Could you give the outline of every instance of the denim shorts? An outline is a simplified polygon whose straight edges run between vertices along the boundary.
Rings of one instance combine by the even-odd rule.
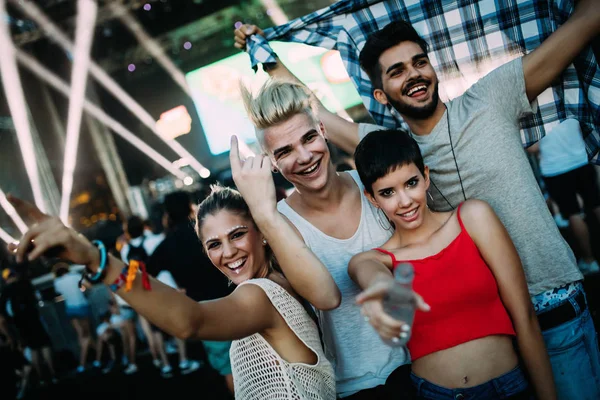
[[[533,400],[534,398],[524,373],[518,365],[512,370],[500,376],[482,384],[473,387],[457,389],[450,389],[439,386],[432,383],[411,373],[411,379],[416,391],[416,397],[419,399],[444,400],[497,400],[501,399],[524,400]]]
[[[66,313],[68,317],[72,319],[76,318],[81,319],[87,318],[91,316],[91,308],[89,305],[85,304],[86,305],[82,305],[73,307],[66,307]]]

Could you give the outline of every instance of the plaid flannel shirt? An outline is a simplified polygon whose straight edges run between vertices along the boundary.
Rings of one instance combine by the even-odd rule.
[[[481,77],[500,65],[534,50],[571,15],[574,7],[573,0],[342,0],[334,4],[285,24],[265,30],[265,37],[254,35],[246,42],[253,69],[259,64],[275,63],[277,58],[267,42],[273,40],[297,42],[338,50],[349,74],[367,109],[377,124],[390,128],[402,127],[407,130],[407,125],[396,111],[383,106],[374,99],[370,80],[359,65],[359,54],[369,34],[381,29],[391,21],[401,19],[409,21],[429,44],[429,57],[440,79],[440,95],[444,101],[457,97]],[[534,113],[521,119],[521,138],[524,146],[529,146],[540,139],[561,121],[567,118],[574,118],[580,121],[584,135],[589,159],[599,164],[598,153],[600,145],[600,72],[592,48],[586,48],[563,73],[560,79],[537,98]]]

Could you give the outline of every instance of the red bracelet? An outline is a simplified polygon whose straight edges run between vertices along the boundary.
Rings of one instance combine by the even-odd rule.
[[[114,292],[118,291],[119,289],[125,285],[126,281],[127,265],[123,270],[121,274],[119,276],[113,283],[114,284],[109,285],[109,288]]]

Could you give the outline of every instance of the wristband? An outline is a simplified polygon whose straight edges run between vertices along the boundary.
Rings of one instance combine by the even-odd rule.
[[[86,278],[88,280],[92,283],[96,283],[100,281],[103,277],[105,270],[107,262],[107,251],[105,246],[100,240],[95,240],[91,243],[99,249],[100,257],[100,264],[96,273],[92,275],[86,265],[86,271],[88,272]]]
[[[124,286],[126,282],[126,275],[128,270],[128,266],[125,266],[122,271],[120,275],[117,278],[109,287],[112,292],[117,292],[120,288]]]

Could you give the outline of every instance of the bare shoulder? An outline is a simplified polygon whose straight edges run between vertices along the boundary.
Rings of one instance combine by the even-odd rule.
[[[229,300],[234,302],[240,306],[242,310],[261,310],[268,311],[269,308],[272,308],[271,303],[266,293],[259,285],[248,283],[239,286],[228,296]]]
[[[460,210],[460,217],[465,227],[470,233],[478,231],[481,227],[489,227],[489,224],[499,220],[492,207],[485,201],[474,199],[469,199],[462,204]]]

